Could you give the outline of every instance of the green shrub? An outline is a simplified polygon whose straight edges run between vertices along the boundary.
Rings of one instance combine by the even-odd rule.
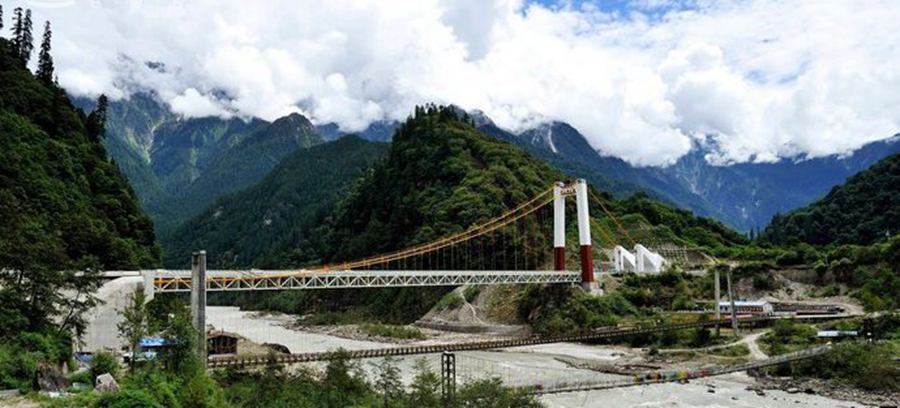
[[[115,393],[104,394],[96,403],[96,408],[164,408],[149,394],[143,390],[125,390]]]
[[[474,301],[481,292],[482,289],[481,286],[472,285],[465,288],[463,295],[466,301],[470,303]]]
[[[399,326],[387,325],[379,323],[371,323],[360,326],[360,329],[365,333],[371,336],[386,337],[400,339],[425,339],[426,337],[424,333],[417,329],[403,326]]]
[[[462,305],[465,301],[461,295],[456,291],[451,291],[442,297],[436,305],[435,308],[438,312],[446,309],[451,309],[456,308]]]
[[[692,332],[690,344],[691,346],[696,348],[708,346],[712,337],[709,329],[704,327],[700,328],[695,328]]]
[[[118,357],[110,352],[102,351],[97,351],[93,356],[88,369],[91,375],[92,383],[96,380],[97,376],[107,373],[118,379],[120,367]]]

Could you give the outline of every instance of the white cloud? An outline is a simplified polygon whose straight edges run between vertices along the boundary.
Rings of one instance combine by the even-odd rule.
[[[176,96],[170,100],[169,104],[172,112],[188,117],[208,117],[213,116],[230,117],[231,113],[218,104],[220,102],[209,95],[202,94],[194,88],[189,88],[182,94]]]
[[[406,118],[415,103],[451,103],[485,112],[500,125],[518,131],[548,119],[568,122],[583,132],[595,148],[637,164],[656,165],[671,163],[690,149],[692,139],[707,140],[719,148],[708,159],[721,163],[846,153],[870,141],[890,136],[900,130],[900,21],[900,1],[819,1],[689,2],[642,0],[626,11],[605,12],[592,5],[547,7],[514,0],[300,1],[178,0],[110,1],[45,0],[13,4],[33,7],[36,20],[50,19],[54,25],[54,53],[61,83],[74,93],[123,96],[138,89],[153,89],[177,111],[188,116],[239,114],[270,119],[300,111],[319,123],[336,121],[345,130],[360,130],[373,120]],[[148,67],[146,61],[165,62],[165,69]]]

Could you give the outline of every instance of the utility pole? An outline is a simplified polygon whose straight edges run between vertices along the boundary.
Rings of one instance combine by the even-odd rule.
[[[456,382],[456,373],[455,354],[445,351],[442,355],[442,397],[446,406],[449,406],[455,398]]]
[[[715,283],[714,281],[715,313],[715,319],[717,322],[715,326],[715,331],[716,337],[720,337],[720,324],[718,323],[721,319],[720,312],[720,302],[721,298],[720,291],[720,277],[719,268],[717,264],[714,268],[714,275]]]
[[[206,255],[206,251],[197,251],[192,254],[191,303],[191,310],[193,321],[193,325],[198,334],[198,340],[197,351],[202,361],[206,362],[207,354],[206,315],[206,272],[207,268]]]
[[[729,265],[727,272],[727,287],[729,295],[731,310],[731,317],[733,332],[733,336],[737,337],[739,334],[739,328],[736,313],[735,303],[733,290],[732,285],[732,269]]]

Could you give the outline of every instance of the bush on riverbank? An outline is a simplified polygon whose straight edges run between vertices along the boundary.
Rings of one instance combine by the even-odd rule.
[[[360,330],[367,335],[381,337],[400,339],[410,339],[421,340],[426,338],[426,335],[419,330],[411,327],[387,325],[378,323],[369,323],[360,326]]]
[[[779,376],[810,377],[837,381],[866,390],[900,392],[900,364],[894,359],[900,351],[900,347],[895,343],[874,344],[857,342],[845,342],[835,346],[834,350],[820,357],[779,366],[773,370]]]

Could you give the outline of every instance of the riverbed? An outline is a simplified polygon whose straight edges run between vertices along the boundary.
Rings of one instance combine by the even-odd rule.
[[[542,401],[552,408],[652,407],[763,407],[782,408],[793,407],[846,408],[864,406],[857,403],[841,401],[816,395],[786,393],[782,391],[766,390],[763,396],[747,389],[755,380],[743,373],[691,381],[687,384],[672,383],[604,390],[549,395],[541,396]],[[570,357],[595,360],[606,364],[638,351],[609,346],[600,346],[570,343],[553,344],[512,348],[506,350],[456,352],[457,374],[459,380],[495,377],[512,386],[535,385],[553,386],[562,382],[589,382],[612,381],[625,377],[572,367],[560,361],[557,357]],[[396,346],[389,343],[344,338],[286,328],[294,318],[286,315],[262,315],[241,311],[233,307],[207,307],[207,323],[218,329],[236,333],[256,343],[277,343],[287,346],[293,353],[331,351],[339,349],[373,349]],[[415,362],[423,358],[435,372],[440,368],[440,354],[397,358],[395,362],[402,370],[404,381],[411,381]],[[360,368],[370,373],[379,359],[361,361]]]

